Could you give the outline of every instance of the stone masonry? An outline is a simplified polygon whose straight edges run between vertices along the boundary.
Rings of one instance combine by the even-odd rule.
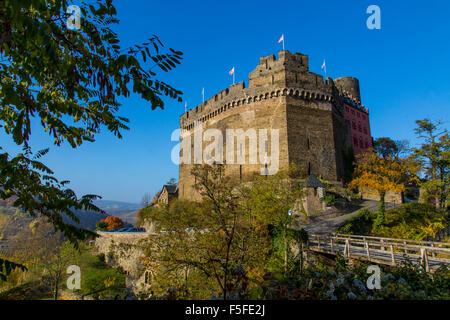
[[[193,142],[195,131],[200,127],[204,130],[212,128],[220,130],[223,136],[224,154],[226,153],[226,129],[241,129],[245,132],[249,129],[267,129],[269,146],[263,146],[270,155],[270,129],[279,129],[279,168],[287,167],[290,163],[294,163],[302,169],[305,177],[312,174],[333,182],[341,182],[344,175],[345,165],[342,155],[352,147],[350,127],[344,116],[343,92],[350,92],[359,97],[359,83],[355,81],[348,81],[346,77],[334,80],[329,77],[324,81],[323,76],[309,71],[308,56],[303,54],[280,51],[277,60],[274,55],[261,57],[258,66],[249,74],[249,84],[247,89],[242,81],[219,92],[203,103],[183,114],[180,119],[180,129],[186,134],[190,135]],[[190,172],[194,164],[194,143],[192,143],[191,160],[190,164],[180,163],[178,198],[195,200],[199,198],[193,187],[195,182]],[[226,174],[233,175],[244,181],[261,172],[261,164],[250,164],[248,142],[250,138],[247,136],[244,148],[245,164],[226,164]],[[238,151],[236,142],[233,147],[235,156]],[[209,144],[203,142],[203,148]],[[261,147],[258,143],[258,153]]]

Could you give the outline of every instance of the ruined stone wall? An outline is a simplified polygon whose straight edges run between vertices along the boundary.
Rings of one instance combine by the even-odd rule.
[[[144,271],[144,267],[141,259],[144,254],[142,241],[144,241],[153,235],[152,233],[144,232],[135,232],[131,233],[121,232],[98,232],[99,236],[95,241],[95,246],[99,252],[105,254],[105,262],[110,265],[116,265],[121,267],[125,272],[133,277],[140,277]]]

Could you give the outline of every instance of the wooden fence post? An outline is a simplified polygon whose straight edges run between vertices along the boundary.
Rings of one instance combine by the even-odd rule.
[[[370,257],[370,253],[369,244],[366,240],[364,244],[367,252],[367,256],[369,263],[371,259]]]
[[[421,264],[425,267],[425,271],[428,272],[429,272],[429,264],[428,259],[427,252],[426,248],[421,248]]]
[[[349,260],[351,256],[350,249],[350,239],[346,239],[346,245],[345,245],[347,249],[347,257]]]
[[[395,266],[396,264],[394,252],[394,248],[392,244],[390,245],[391,253],[391,257],[393,265]]]
[[[346,239],[344,247],[344,258],[348,257],[348,239]]]

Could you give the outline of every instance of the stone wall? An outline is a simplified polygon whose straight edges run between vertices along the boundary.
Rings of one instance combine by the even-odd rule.
[[[180,118],[180,127],[183,131],[181,158],[185,156],[183,148],[183,139],[189,136],[191,141],[190,164],[179,164],[179,198],[195,200],[201,198],[194,190],[195,181],[190,173],[195,161],[194,137],[205,129],[218,129],[222,133],[223,141],[222,162],[226,161],[226,129],[257,130],[268,129],[268,154],[271,154],[271,129],[279,129],[279,167],[283,168],[293,162],[303,169],[303,175],[314,174],[319,175],[330,181],[340,181],[344,174],[343,151],[351,147],[350,130],[344,118],[343,107],[339,92],[331,78],[324,80],[322,76],[308,71],[308,56],[298,53],[292,54],[288,51],[280,51],[278,59],[273,55],[260,58],[259,65],[250,73],[248,89],[242,82],[223,90],[195,108],[183,114]],[[258,159],[258,164],[251,164],[248,146],[249,138],[246,138],[245,159],[244,164],[226,164],[226,174],[244,181],[265,169]],[[260,146],[258,141],[257,155],[264,146]],[[234,148],[235,158],[238,151],[236,142]],[[210,143],[203,141],[203,150]],[[201,164],[206,159],[200,159]]]
[[[131,288],[135,291],[142,289],[146,286],[144,276],[146,268],[143,264],[144,251],[143,248],[145,241],[150,240],[154,233],[146,232],[102,232],[98,231],[99,236],[95,241],[95,246],[99,252],[104,254],[106,264],[113,266],[119,266],[123,269],[127,276],[127,286]]]
[[[401,193],[396,192],[388,191],[385,196],[385,202],[394,203],[400,204],[404,202],[403,198],[403,194]],[[371,190],[366,189],[362,189],[361,194],[362,199],[372,200],[379,201],[380,199],[378,192]]]

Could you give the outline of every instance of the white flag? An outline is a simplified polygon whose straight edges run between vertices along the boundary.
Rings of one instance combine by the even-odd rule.
[[[323,69],[325,72],[326,74],[326,65],[325,58],[322,66],[321,69]]]
[[[282,35],[278,41],[278,43],[282,43],[280,42],[284,41],[284,34],[282,34]]]
[[[233,75],[235,71],[235,70],[234,66],[229,72],[229,75]]]

